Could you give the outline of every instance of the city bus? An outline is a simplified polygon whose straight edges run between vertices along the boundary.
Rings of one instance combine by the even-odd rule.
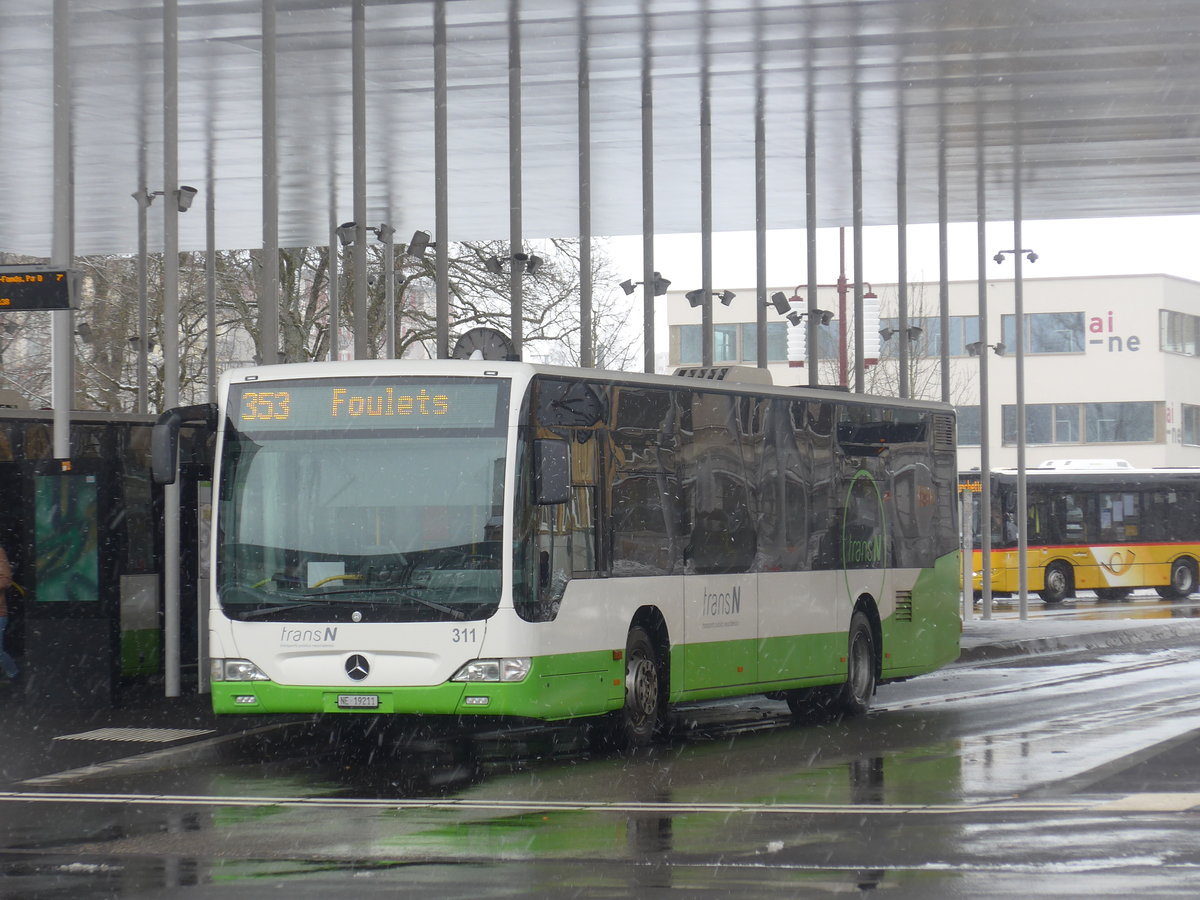
[[[209,622],[212,707],[217,714],[407,714],[508,717],[549,721],[595,717],[612,743],[638,747],[663,734],[668,704],[753,694],[786,700],[793,711],[865,712],[878,684],[924,674],[958,657],[960,632],[954,412],[949,405],[738,381],[732,368],[666,376],[550,367],[505,360],[372,361],[281,364],[229,372],[221,380]],[[171,478],[173,428],[196,411],[165,412],[155,436],[156,478]]]
[[[1058,604],[1084,590],[1091,590],[1102,600],[1121,601],[1135,590],[1152,588],[1164,599],[1184,599],[1197,589],[1197,562],[1200,558],[1200,468],[1139,469],[1123,465],[1103,469],[1065,465],[1026,469],[1027,583],[1048,604]],[[1008,596],[1018,591],[1017,470],[994,470],[987,480],[991,494],[991,583],[993,595]],[[981,550],[975,549],[973,571],[976,596],[983,590]],[[963,475],[963,489],[980,488],[983,481],[978,472]],[[975,548],[979,545],[979,525],[976,511]]]

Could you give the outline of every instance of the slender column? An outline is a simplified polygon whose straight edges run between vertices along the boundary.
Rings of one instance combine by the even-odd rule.
[[[523,349],[523,305],[522,282],[524,267],[517,257],[523,255],[522,216],[522,146],[521,63],[519,17],[519,0],[509,0],[509,61],[508,65],[509,139],[510,265],[511,337],[515,353],[521,357]]]
[[[269,366],[280,362],[279,274],[279,192],[277,124],[276,33],[276,0],[262,0],[262,155],[263,247],[259,320],[260,340],[263,362]]]
[[[436,348],[437,358],[444,359],[450,356],[449,338],[448,211],[448,104],[446,0],[436,0],[434,7],[434,65],[435,87],[434,91],[435,159],[435,232]]]
[[[865,392],[865,372],[864,349],[865,332],[863,318],[863,263],[862,259],[863,241],[862,156],[860,105],[858,90],[855,85],[852,96],[852,224],[854,297],[854,333],[855,351],[854,358],[855,380],[854,390],[858,393]]]
[[[209,147],[208,170],[206,176],[205,221],[206,246],[205,283],[206,304],[208,399],[210,403],[218,403],[218,382],[216,294],[216,235],[215,212],[215,180],[213,152],[211,142]]]
[[[991,556],[992,534],[991,530],[990,455],[990,419],[988,378],[989,372],[989,351],[987,280],[985,155],[981,120],[977,123],[976,146],[977,285],[979,318],[978,327],[980,347],[979,363],[981,481],[983,488],[981,495],[981,558],[982,586],[982,617],[990,620],[992,616]]]
[[[762,12],[760,8],[756,15],[755,28],[757,37],[755,55],[755,196],[756,218],[756,326],[758,367],[765,369],[768,365],[767,326],[768,287],[767,282],[766,257],[767,204],[765,100],[766,92],[763,60],[764,44]]]
[[[805,163],[806,185],[806,236],[807,312],[804,323],[807,330],[806,348],[809,386],[819,386],[819,345],[818,318],[816,314],[818,282],[817,267],[817,190],[815,88],[810,48],[806,65],[806,119],[805,136],[806,140]],[[845,324],[840,322],[839,329]]]
[[[330,227],[327,250],[328,258],[328,339],[329,349],[328,356],[330,360],[338,360],[340,353],[339,333],[340,329],[340,285],[341,275],[339,262],[341,255],[339,251],[340,241],[337,234],[338,220],[336,212],[336,189],[331,178],[330,193]]]
[[[946,118],[944,92],[939,91],[938,195],[939,312],[941,322],[939,351],[940,357],[941,399],[948,404],[951,400],[950,357],[950,333],[948,254],[948,203]]]
[[[138,231],[137,268],[138,302],[137,367],[137,398],[136,411],[140,414],[147,414],[149,391],[148,366],[149,305],[147,268],[148,264],[148,210],[153,198],[147,190],[143,156],[139,177],[139,189],[133,196],[138,205],[137,227]]]
[[[51,250],[53,264],[60,268],[68,268],[73,258],[73,234],[74,186],[73,141],[71,122],[72,101],[70,84],[71,72],[69,5],[65,0],[55,0],[53,8],[53,70],[54,118],[53,122],[54,212],[53,244]],[[70,309],[51,312],[52,350],[52,398],[53,452],[56,459],[66,461],[70,458],[70,412],[73,406],[74,361],[73,350],[74,314]]]
[[[580,249],[580,365],[586,369],[596,366],[594,346],[592,298],[592,235],[590,97],[589,35],[586,0],[579,0],[578,9],[579,32],[578,41],[578,152],[579,159],[578,182]]]
[[[165,377],[163,409],[179,406],[179,321],[178,150],[178,0],[164,0],[163,9],[163,145],[164,237],[163,280],[164,326],[163,332]],[[181,503],[179,480],[164,487],[164,665],[165,696],[179,696],[181,685],[180,659],[181,625],[180,597],[181,563],[180,557]]]
[[[397,321],[395,301],[395,228],[389,224],[384,223],[379,226],[377,237],[383,244],[384,287],[386,320],[385,357],[389,359],[395,359],[397,354]]]
[[[712,273],[712,175],[711,142],[711,105],[708,36],[709,24],[708,10],[706,5],[702,11],[701,42],[700,103],[700,176],[702,302],[702,365],[707,368],[714,365],[714,327],[712,301],[713,288]]]
[[[367,204],[366,199],[366,89],[365,66],[365,0],[352,0],[352,62],[353,200],[355,235],[352,251],[354,359],[364,359],[369,357],[368,289],[366,231]]]
[[[1017,490],[1019,618],[1028,619],[1028,519],[1027,508],[1025,374],[1024,366],[1025,340],[1023,297],[1023,263],[1024,259],[1022,237],[1022,153],[1019,124],[1018,137],[1014,147],[1013,182],[1014,302],[1016,385],[1017,453]]]
[[[643,285],[643,327],[644,371],[652,374],[655,370],[654,245],[654,181],[653,100],[651,58],[652,46],[652,32],[649,11],[649,0],[642,0],[641,7],[642,26],[641,69],[641,152]]]
[[[907,176],[905,123],[903,101],[902,97],[898,101],[899,126],[897,150],[897,214],[897,230],[898,282],[897,286],[899,331],[895,336],[898,340],[899,380],[899,397],[910,398],[912,389],[910,367],[911,345],[908,334],[909,322],[909,298],[907,255]]]

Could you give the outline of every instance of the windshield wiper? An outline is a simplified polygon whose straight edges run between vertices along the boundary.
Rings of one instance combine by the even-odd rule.
[[[465,619],[466,615],[462,611],[410,593],[399,591],[394,588],[379,587],[375,588],[345,588],[299,597],[294,602],[284,605],[256,609],[242,614],[241,619],[259,618],[281,612],[293,611],[300,608],[309,608],[326,604],[369,604],[375,606],[389,606],[388,601],[376,600],[360,600],[347,596],[336,596],[344,594],[387,593],[405,600],[411,601],[435,610],[457,620]]]
[[[450,616],[456,619],[465,619],[465,614],[458,610],[409,592],[414,588],[423,587],[418,585],[408,585],[408,590],[400,591],[394,587],[386,586],[373,587],[341,588],[322,593],[319,597],[328,598],[331,602],[346,603],[355,602],[349,599],[335,598],[329,595],[344,594],[385,593],[397,596],[402,599],[412,601]]]

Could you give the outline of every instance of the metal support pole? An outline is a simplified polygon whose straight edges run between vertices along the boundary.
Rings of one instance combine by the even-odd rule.
[[[702,307],[702,366],[711,367],[714,363],[714,327],[712,301],[713,286],[712,275],[712,185],[711,108],[708,36],[709,28],[708,7],[704,5],[701,14],[700,122],[700,180]]]
[[[865,390],[865,372],[864,349],[865,331],[863,319],[863,263],[862,259],[863,243],[862,146],[859,93],[855,86],[852,96],[852,200],[854,305],[855,377],[854,391],[862,394]]]
[[[355,238],[352,250],[354,359],[365,359],[369,357],[369,338],[366,227],[367,204],[366,199],[366,113],[365,42],[365,0],[352,0],[352,88],[353,174]]]
[[[516,354],[521,357],[523,349],[523,307],[522,280],[524,267],[520,265],[517,256],[523,254],[522,217],[522,149],[521,62],[519,16],[519,0],[509,0],[508,34],[509,38],[508,59],[509,148],[510,264],[511,340]]]
[[[806,350],[808,371],[808,385],[819,386],[819,338],[817,308],[818,275],[817,270],[817,188],[815,89],[812,56],[810,49],[806,66],[806,123],[805,127],[806,231],[807,315],[804,320],[807,331]]]
[[[760,8],[755,19],[756,40],[755,45],[755,170],[756,244],[756,326],[758,367],[766,369],[769,362],[767,317],[768,293],[766,256],[767,252],[766,240],[767,220],[765,94],[763,15]]]
[[[54,191],[53,195],[54,223],[51,254],[53,265],[62,268],[68,268],[73,258],[73,233],[74,181],[71,89],[69,4],[64,0],[55,0],[53,10],[53,84],[54,104],[53,141]],[[73,348],[74,316],[70,309],[51,312],[52,348],[52,439],[54,459],[70,461],[70,412],[73,406],[74,361]]]
[[[210,143],[206,180],[205,215],[206,250],[205,283],[206,308],[208,396],[208,401],[215,404],[218,400],[218,383],[216,293],[216,234],[215,211],[215,176],[213,162],[213,150]]]
[[[340,242],[337,234],[338,220],[336,213],[336,192],[331,179],[330,198],[330,230],[327,250],[328,256],[328,335],[329,351],[328,356],[330,360],[338,360],[340,353],[339,339],[340,325],[339,307],[340,303]]]
[[[386,337],[385,358],[394,360],[397,356],[398,331],[395,299],[395,245],[394,241],[395,227],[383,222],[378,229],[378,238],[383,244],[383,259],[386,326]]]
[[[1028,619],[1028,505],[1026,475],[1026,423],[1024,359],[1025,349],[1023,290],[1022,196],[1021,183],[1023,179],[1020,138],[1020,129],[1014,149],[1013,183],[1014,287],[1015,362],[1016,370],[1017,465],[1018,571],[1019,617],[1023,620]]]
[[[652,35],[648,0],[642,0],[641,7],[642,28],[641,67],[641,150],[643,289],[643,328],[644,372],[655,373],[654,246],[653,98],[651,61]]]
[[[586,369],[596,366],[593,327],[592,291],[592,237],[590,99],[590,82],[589,37],[586,0],[579,0],[578,7],[579,34],[578,41],[578,151],[579,158],[578,181],[580,249],[580,365]]]
[[[435,228],[436,354],[439,359],[450,358],[449,338],[448,211],[448,109],[446,0],[436,0],[434,7],[434,79],[435,171]]]
[[[949,404],[951,396],[950,363],[950,322],[948,252],[948,199],[946,130],[944,96],[940,96],[939,108],[938,181],[939,289],[940,341],[939,355],[940,359],[941,400]]]
[[[263,363],[270,365],[280,362],[279,272],[279,190],[277,124],[276,36],[276,0],[262,0],[262,153],[263,247],[259,320],[260,340]]]
[[[898,341],[899,383],[899,397],[905,399],[910,397],[912,391],[910,365],[911,345],[909,338],[909,297],[907,255],[907,174],[905,121],[903,102],[901,97],[897,104],[899,119],[897,154],[897,212],[897,241],[898,277],[897,290],[899,331],[895,336]]]
[[[165,0],[163,8],[163,167],[164,221],[163,298],[164,306],[164,410],[179,406],[179,321],[178,156],[178,0]],[[179,697],[181,688],[180,655],[181,633],[180,591],[181,569],[181,500],[179,479],[164,488],[164,664],[165,696]]]
[[[137,227],[138,231],[137,268],[138,303],[137,362],[137,397],[136,410],[140,415],[148,412],[148,392],[149,388],[148,371],[149,300],[148,295],[148,227],[147,222],[148,210],[153,198],[146,188],[144,167],[140,173],[140,185],[138,190],[133,196],[138,205]]]
[[[992,617],[991,559],[992,529],[990,462],[990,419],[988,378],[989,368],[986,229],[986,173],[982,125],[979,121],[976,136],[976,199],[977,239],[978,325],[980,345],[979,368],[981,483],[981,542],[982,616],[986,621]]]

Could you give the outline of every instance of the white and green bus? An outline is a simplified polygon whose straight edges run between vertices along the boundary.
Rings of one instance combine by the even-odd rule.
[[[878,684],[926,673],[957,657],[960,632],[954,411],[947,405],[729,380],[722,369],[658,376],[478,360],[344,362],[280,365],[229,372],[221,382],[209,645],[213,710],[220,714],[305,713],[487,715],[552,720],[607,716],[608,733],[627,746],[650,742],[664,725],[668,704],[757,693],[785,699],[795,712],[815,707],[865,712]],[[188,411],[165,413],[155,443],[158,476],[169,477],[172,428]]]

